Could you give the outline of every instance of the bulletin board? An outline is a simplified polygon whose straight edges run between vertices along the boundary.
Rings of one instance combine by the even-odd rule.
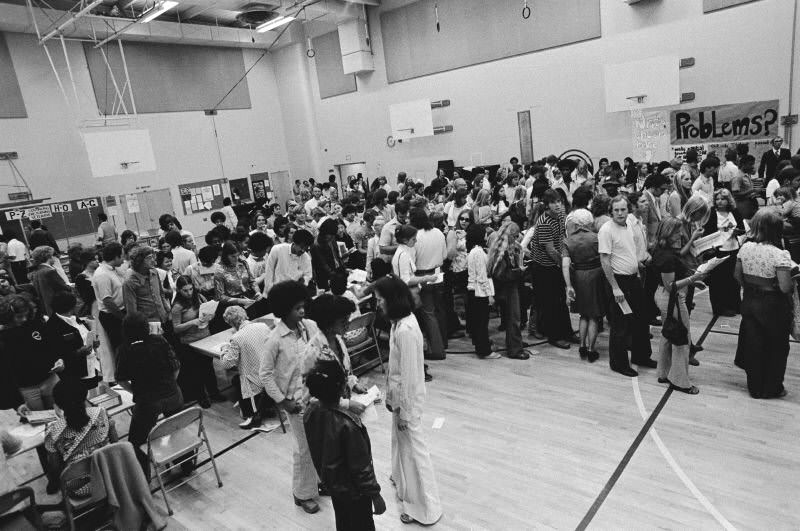
[[[97,214],[103,210],[100,196],[81,199],[33,205],[15,208],[11,208],[0,211],[0,225],[5,233],[9,229],[19,233],[21,227],[26,233],[30,233],[30,221],[38,219],[45,225],[52,236],[57,240],[68,239],[94,233],[97,226]]]
[[[179,193],[185,216],[214,210],[220,210],[223,206],[223,200],[225,196],[224,185],[227,184],[227,179],[217,179],[179,185]]]
[[[274,198],[274,191],[272,188],[270,178],[268,172],[262,172],[258,173],[250,174],[254,201],[264,200],[266,202],[271,202]]]

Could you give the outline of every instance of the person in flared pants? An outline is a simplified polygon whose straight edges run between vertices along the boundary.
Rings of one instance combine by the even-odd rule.
[[[398,278],[386,277],[376,282],[375,289],[378,308],[391,323],[390,350],[387,379],[386,406],[392,413],[392,481],[401,504],[401,522],[406,523],[416,522],[426,525],[434,524],[442,517],[442,510],[432,462],[422,431],[422,412],[425,396],[423,345],[422,333],[416,318],[411,311],[413,302],[408,286]]]

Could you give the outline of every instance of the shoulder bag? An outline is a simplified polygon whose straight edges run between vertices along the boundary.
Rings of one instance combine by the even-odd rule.
[[[674,281],[670,293],[666,319],[662,326],[662,336],[666,338],[670,343],[676,346],[683,346],[689,343],[687,328],[683,322],[680,313],[680,305],[677,304],[677,289]],[[677,317],[673,316],[673,311],[677,306]]]

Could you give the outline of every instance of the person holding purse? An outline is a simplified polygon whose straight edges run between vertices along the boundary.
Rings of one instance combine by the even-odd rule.
[[[507,354],[507,358],[524,360],[530,358],[531,352],[523,348],[520,323],[519,284],[523,275],[520,267],[521,257],[521,250],[517,242],[517,238],[519,234],[519,226],[507,217],[495,237],[490,241],[487,265],[487,272],[494,282],[497,298],[505,318],[505,337]]]
[[[691,383],[688,373],[691,338],[689,314],[686,304],[687,288],[706,276],[690,272],[679,255],[683,234],[683,222],[679,219],[668,217],[661,221],[657,230],[655,247],[653,252],[652,267],[659,275],[659,287],[656,294],[656,301],[662,315],[663,328],[660,340],[659,356],[657,362],[657,375],[659,383],[669,383],[672,389],[694,395],[699,393],[699,389]]]

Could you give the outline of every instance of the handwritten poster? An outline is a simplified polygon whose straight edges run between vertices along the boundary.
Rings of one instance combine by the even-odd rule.
[[[637,109],[631,111],[631,116],[633,151],[632,157],[636,161],[658,161],[668,159],[670,155],[670,140],[669,119],[667,111],[644,111]]]

